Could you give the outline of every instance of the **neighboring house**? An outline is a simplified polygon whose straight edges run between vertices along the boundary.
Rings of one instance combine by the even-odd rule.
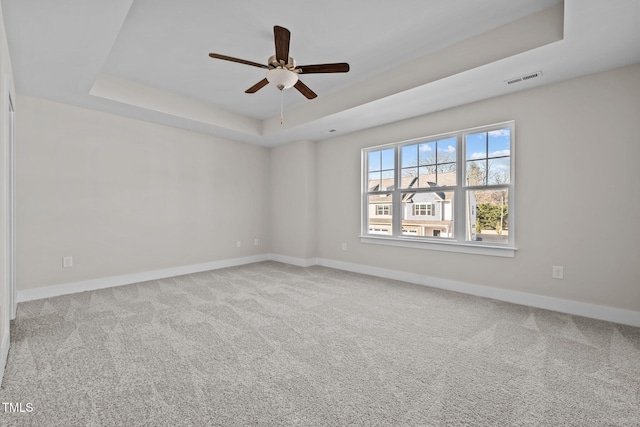
[[[386,194],[382,194],[369,197],[368,217],[369,219],[369,233],[374,234],[391,234],[392,222],[392,206],[391,193]]]
[[[417,176],[409,175],[402,177],[402,204],[400,210],[402,217],[402,234],[409,236],[454,238],[453,191],[449,190],[455,183],[455,172],[450,173],[428,174]],[[495,192],[478,190],[466,192],[466,229],[468,230],[467,241],[481,241],[497,243],[505,243],[509,232],[507,228],[494,229],[488,226],[478,231],[477,222],[479,205],[492,205],[503,207],[508,204],[508,198]],[[368,201],[368,234],[392,235],[393,210],[392,191],[394,187],[394,178],[376,179],[369,182],[368,191],[377,194],[370,194]]]
[[[447,199],[447,193],[439,191],[433,192],[405,193],[402,204],[402,213],[403,217],[402,226],[402,233],[408,235],[443,237],[452,237],[453,229],[453,221],[452,201]],[[429,182],[434,188],[437,184]]]
[[[452,193],[444,191],[424,191],[426,189],[439,187],[436,183],[422,178],[408,176],[402,178],[402,186],[409,191],[403,192],[401,212],[402,216],[402,234],[418,236],[453,237],[453,209],[451,197]],[[392,218],[393,211],[391,193],[380,193],[369,197],[369,205],[368,209],[369,217],[369,234],[391,234]],[[381,188],[388,190],[393,189],[394,179],[383,179],[383,181],[370,187],[368,191],[377,191]],[[420,191],[410,191],[419,185]]]

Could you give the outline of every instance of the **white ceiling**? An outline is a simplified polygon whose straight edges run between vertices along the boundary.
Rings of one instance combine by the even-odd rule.
[[[234,140],[269,146],[303,139],[318,140],[540,85],[547,84],[640,61],[640,0],[565,0],[563,17],[561,0],[386,0],[260,1],[216,2],[209,0],[1,0],[16,88],[20,93],[206,133]],[[290,53],[299,65],[349,61],[350,73],[302,75],[301,79],[319,95],[311,102],[293,89],[284,92],[285,124],[280,125],[280,93],[270,85],[252,95],[243,92],[264,77],[264,69],[208,58],[209,51],[261,63],[274,54],[273,25],[282,25],[292,32]],[[543,77],[509,87],[503,80],[542,69]]]

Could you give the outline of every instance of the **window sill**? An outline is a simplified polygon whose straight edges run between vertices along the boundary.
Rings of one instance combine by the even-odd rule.
[[[516,247],[491,245],[483,244],[464,243],[448,241],[437,241],[423,239],[391,237],[382,237],[366,235],[359,238],[362,243],[422,249],[451,252],[503,257],[515,257]]]

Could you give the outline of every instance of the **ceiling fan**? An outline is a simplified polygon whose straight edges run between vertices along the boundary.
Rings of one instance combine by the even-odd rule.
[[[245,91],[247,93],[254,93],[270,83],[274,84],[280,91],[294,87],[308,99],[316,98],[317,94],[315,93],[298,78],[298,74],[331,73],[344,73],[349,71],[349,63],[318,64],[297,66],[294,59],[289,56],[290,38],[290,31],[283,27],[274,25],[275,55],[268,58],[266,65],[250,61],[214,53],[208,54],[212,58],[235,62],[261,68],[268,70],[265,78],[260,81]]]

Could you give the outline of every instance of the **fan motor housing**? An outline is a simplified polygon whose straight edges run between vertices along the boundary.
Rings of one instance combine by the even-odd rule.
[[[275,55],[273,55],[269,57],[267,62],[269,67],[276,68],[285,68],[292,71],[295,69],[296,64],[294,58],[293,58],[289,56],[288,59],[287,63],[283,66],[277,59]]]

